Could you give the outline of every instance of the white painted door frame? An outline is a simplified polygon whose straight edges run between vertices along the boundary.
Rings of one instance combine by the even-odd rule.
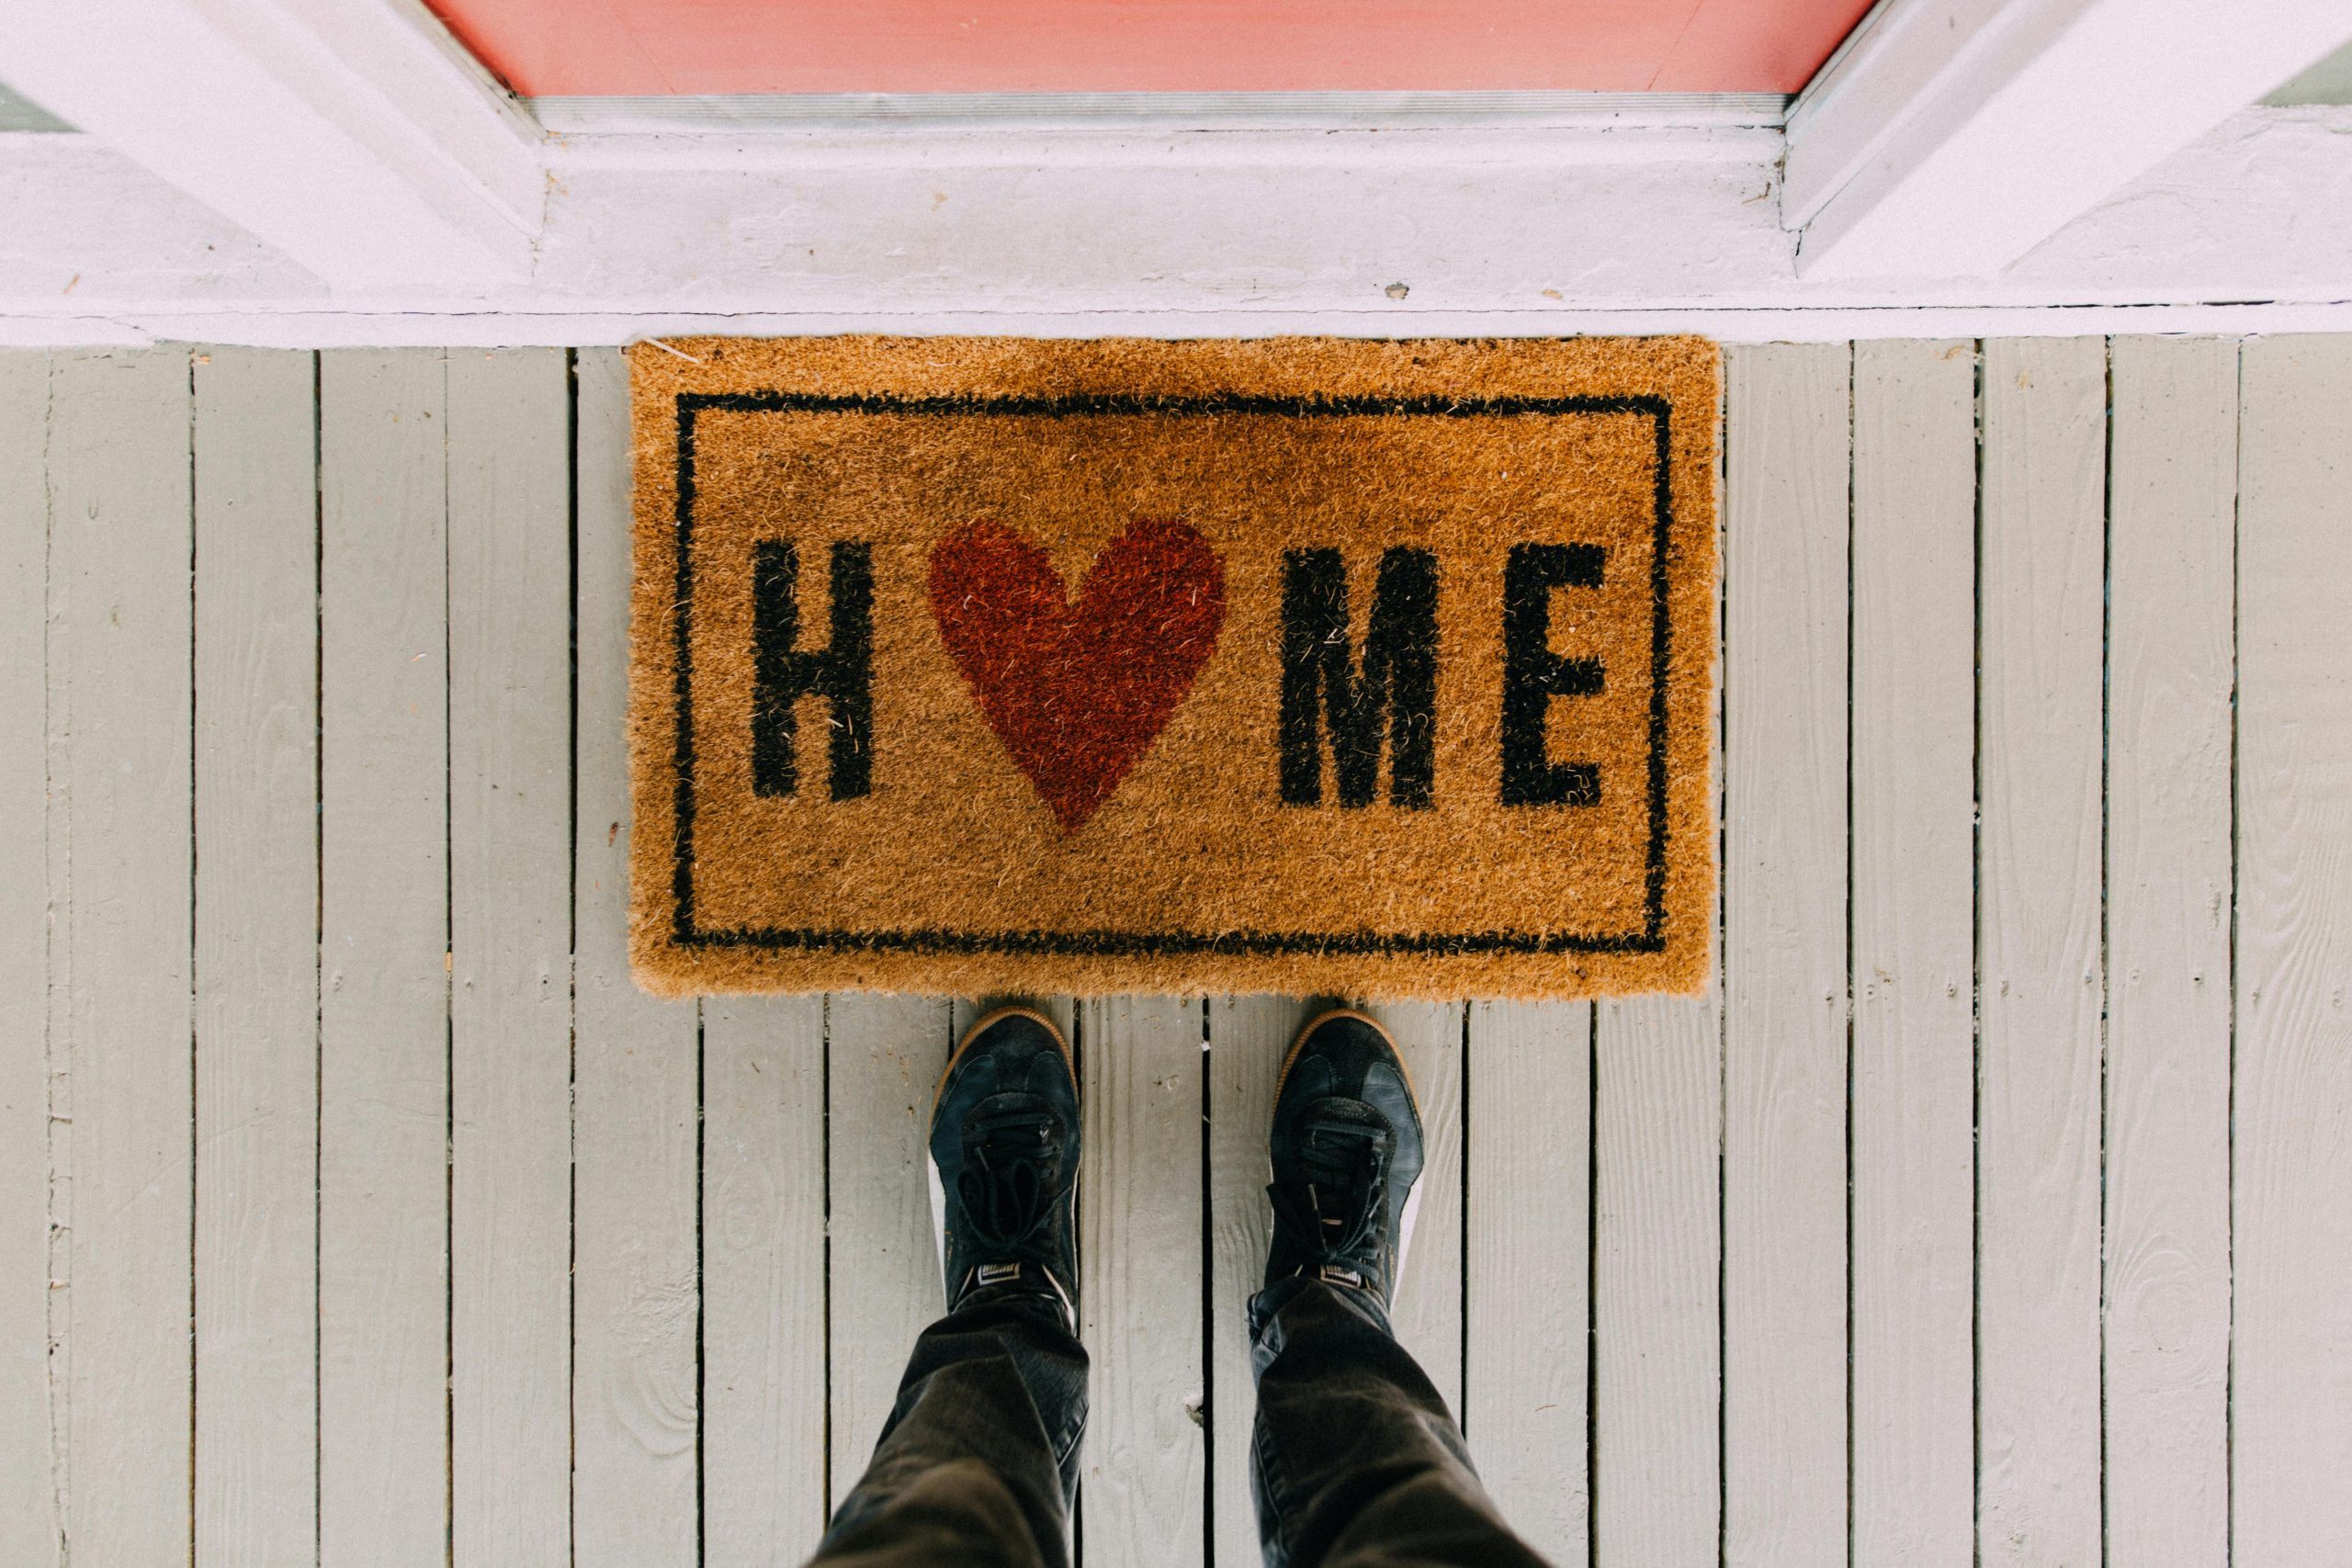
[[[2243,107],[2352,30],[2352,0],[1886,0],[1783,118],[1751,101],[1464,98],[1349,106],[1306,95],[1257,120],[1233,105],[957,100],[813,115],[784,103],[549,105],[553,130],[489,78],[413,0],[4,0],[10,82],[86,134],[0,134],[0,188],[17,231],[0,249],[0,340],[47,342],[197,334],[252,342],[602,341],[657,332],[780,330],[1482,333],[1701,330],[1724,338],[2097,329],[2092,317],[2034,324],[2052,307],[2100,309],[2108,325],[2254,330],[2352,324],[2352,109]]]
[[[461,294],[528,277],[545,186],[543,139],[536,121],[474,62],[417,0],[6,0],[6,70],[11,85],[271,245],[343,292],[410,289],[424,279]]]
[[[1799,271],[1821,277],[1980,276],[1998,272],[2083,212],[2352,36],[2352,2],[2338,0],[1883,0],[1802,96],[1790,119],[1782,222],[1802,233]]]

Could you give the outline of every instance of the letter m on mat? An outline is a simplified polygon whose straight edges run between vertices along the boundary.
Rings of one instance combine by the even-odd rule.
[[[1322,731],[1328,725],[1338,802],[1344,807],[1362,807],[1373,802],[1384,743],[1389,753],[1389,801],[1399,807],[1427,808],[1431,800],[1437,654],[1437,563],[1431,551],[1398,547],[1381,556],[1360,662],[1350,639],[1349,582],[1340,551],[1329,548],[1285,551],[1282,618],[1282,681],[1279,718],[1280,795],[1285,806],[1316,806],[1323,800]]]

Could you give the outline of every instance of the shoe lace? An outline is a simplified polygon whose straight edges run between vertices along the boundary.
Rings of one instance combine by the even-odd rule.
[[[1385,1225],[1387,1175],[1392,1152],[1386,1130],[1359,1122],[1310,1117],[1302,1127],[1300,1160],[1304,1180],[1294,1185],[1275,1184],[1272,1195],[1273,1207],[1295,1234],[1315,1237],[1316,1250],[1310,1268],[1357,1261]]]
[[[1048,1225],[1059,1201],[1070,1190],[1068,1177],[1056,1180],[1049,1169],[1052,1156],[1051,1123],[1044,1118],[1016,1113],[984,1122],[974,1130],[979,1134],[957,1179],[958,1198],[977,1259],[1017,1259]]]

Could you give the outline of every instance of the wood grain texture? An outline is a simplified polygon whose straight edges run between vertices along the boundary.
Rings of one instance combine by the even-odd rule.
[[[629,980],[627,946],[629,810],[625,728],[629,578],[629,428],[626,366],[616,349],[588,349],[577,355],[575,501],[577,656],[574,887],[573,1542],[579,1568],[685,1568],[696,1555],[697,1028],[695,1004],[654,1001]],[[728,1537],[713,1535],[711,1562],[723,1561]],[[821,1336],[821,1295],[811,1314],[812,1333]],[[821,1426],[809,1451],[821,1455]]]
[[[1973,1559],[1973,885],[1974,348],[1968,341],[1858,343],[1854,368],[1850,941],[1854,998],[1851,1121],[1852,1560],[1857,1568],[1946,1568]]]
[[[827,1053],[829,1236],[829,1509],[838,1504],[863,1473],[893,1402],[907,1359],[921,1330],[944,1313],[944,1280],[927,1199],[927,1134],[936,1085],[953,1042],[949,1000],[859,992],[828,998]]]
[[[284,1568],[316,1562],[316,1262],[318,934],[315,355],[218,347],[196,353],[193,369],[196,550],[195,721],[196,881],[196,1563]]]
[[[42,352],[0,351],[0,734],[11,738],[0,754],[0,1560],[31,1568],[56,1568],[62,1560],[49,1356],[50,1165],[48,956],[46,608],[49,525],[47,460],[50,357]]]
[[[1599,1437],[1591,1465],[1596,1560],[1675,1565],[1713,1562],[1719,1540],[1721,1063],[1721,1002],[1713,990],[1701,998],[1647,998],[1599,1005],[1594,1070],[1594,1387]]]
[[[2295,1568],[2341,1562],[2352,1527],[2352,647],[2345,637],[2345,585],[2352,581],[2352,336],[2249,339],[2244,346],[2240,451],[2238,865],[2233,1230],[2235,1295],[2232,1463],[2234,1562]]]
[[[1462,1193],[1464,1163],[1462,1072],[1464,1007],[1459,1003],[1384,1003],[1364,1005],[1390,1032],[1405,1062],[1423,1120],[1425,1148],[1421,1197],[1410,1246],[1398,1280],[1391,1317],[1397,1340],[1417,1360],[1457,1417],[1463,1407]]]
[[[2103,338],[1995,340],[1984,345],[1980,520],[1979,835],[1978,1513],[1982,1562],[2058,1565],[2099,1560],[2100,1378],[2103,636],[2107,369]]]
[[[70,857],[71,885],[59,890],[56,942],[67,953],[52,1027],[72,1083],[66,1533],[73,1561],[96,1567],[184,1561],[190,1544],[192,1086],[191,536],[189,362],[186,350],[61,354],[53,367],[50,416],[51,726],[62,740],[52,783]]]
[[[1847,1113],[1849,1011],[1846,921],[1849,584],[1851,347],[1838,344],[1730,348],[1726,357],[1724,868],[1724,1444],[1726,1564],[1841,1562],[1847,1547]]]
[[[1081,1334],[1091,1358],[1091,1418],[1082,1453],[1080,1504],[1085,1556],[1093,1562],[1179,1567],[1205,1562],[1204,1491],[1206,1468],[1203,1323],[1203,1009],[1199,999],[1124,997],[1083,1003],[1079,1032],[1083,1057],[1086,1180],[1080,1204]]]
[[[1206,1199],[1210,1229],[1211,1321],[1209,1327],[1212,1551],[1218,1562],[1255,1563],[1261,1553],[1250,1474],[1256,1401],[1247,1317],[1247,1303],[1263,1283],[1272,1226],[1268,1147],[1275,1088],[1283,1054],[1308,1016],[1307,1003],[1295,998],[1263,995],[1218,998],[1210,1002],[1208,1055],[1210,1155]]]
[[[447,354],[451,953],[451,1325],[452,1562],[458,1568],[560,1568],[570,1562],[571,905],[569,385],[563,350],[451,350]]]
[[[1853,1562],[2305,1568],[2352,1535],[2352,342],[2122,339],[2110,345],[2104,1361],[2097,1337],[2098,344],[1987,346],[1980,692],[1973,346],[1871,343],[1853,351],[1852,911],[1847,915],[1847,349],[1740,348],[1728,356],[1721,1440],[1705,1370],[1715,1192],[1706,1151],[1709,1004],[1619,1005],[1600,1023],[1596,1091],[1580,1007],[1388,1008],[1430,1122],[1430,1165],[1400,1330],[1460,1413],[1506,1516],[1556,1562],[1839,1562],[1846,1546],[1846,1309],[1850,1290]],[[629,830],[620,719],[628,579],[625,375],[616,353],[582,351],[579,393],[577,775],[566,784],[562,430],[495,378],[560,356],[474,356],[479,443],[449,468],[443,355],[325,356],[315,525],[308,355],[0,355],[0,1562],[59,1568],[69,1523],[78,1562],[443,1562],[450,1495],[506,1497],[543,1538],[478,1511],[461,1532],[474,1555],[678,1568],[797,1560],[863,1469],[916,1334],[940,1310],[922,1144],[951,1031],[983,1004],[864,996],[663,1004],[626,976],[623,871]],[[1090,1557],[1255,1562],[1246,1303],[1263,1275],[1264,1153],[1278,1060],[1309,1005],[1284,998],[1052,1002],[1085,1062],[1090,1172],[1082,1206],[1086,1333],[1099,1370],[1084,1535]],[[1984,1386],[1972,1382],[1972,1196],[1982,1187]],[[1855,994],[1851,1265],[1845,1194],[1847,943]],[[576,926],[567,1101],[560,1031],[564,920]],[[562,1160],[575,1187],[569,1339],[562,1313]],[[2231,771],[2234,611],[2245,642],[2236,798]],[[1981,961],[1984,1164],[1972,1160]],[[1971,858],[1972,752],[1982,734],[1981,863]],[[450,983],[464,1074],[454,1172]],[[2231,976],[2233,807],[2241,837],[2236,989]],[[1584,1406],[1597,1391],[1597,1493],[1588,1492]],[[477,1206],[444,1253],[453,1178]]]
[[[2233,339],[2116,338],[2110,344],[2112,443],[2109,470],[2107,841],[2109,923],[2106,1169],[2105,1476],[2109,1560],[2157,1568],[2222,1568],[2228,1554],[2229,1206],[2231,817],[2238,348]]]
[[[322,836],[319,1264],[321,1559],[340,1568],[396,1568],[445,1560],[448,1543],[447,1270],[449,941],[445,369],[438,351],[322,353],[320,369]]]
[[[1590,1081],[1592,1020],[1590,1004],[1476,1003],[1469,1010],[1464,1179],[1466,1185],[1464,1429],[1486,1487],[1515,1530],[1557,1568],[1575,1568],[1588,1561],[1590,1529],[1588,1436],[1590,1365]]]
[[[43,860],[46,968],[42,1025],[46,1142],[45,1248],[39,1271],[46,1305],[45,1358],[47,1389],[41,1412],[47,1458],[41,1473],[50,1496],[57,1563],[70,1562],[68,1428],[72,1376],[71,1280],[73,1178],[73,1082],[67,1019],[72,967],[72,946],[59,928],[58,913],[70,900],[72,861],[70,798],[61,786],[69,771],[70,707],[63,705],[63,649],[55,626],[53,570],[56,496],[46,469],[56,380],[56,355],[46,356],[40,437],[45,525],[41,622],[44,659],[41,743],[44,800],[40,849]]]
[[[720,998],[705,1001],[702,1252],[703,1541],[712,1568],[756,1568],[803,1560],[814,1547],[826,1521],[825,999],[821,997]]]

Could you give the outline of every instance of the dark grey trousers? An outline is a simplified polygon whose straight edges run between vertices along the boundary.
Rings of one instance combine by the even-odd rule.
[[[1541,1568],[1542,1561],[1505,1526],[1474,1472],[1459,1430],[1427,1376],[1396,1341],[1377,1303],[1357,1292],[1295,1279],[1280,1282],[1253,1299],[1250,1314],[1259,1401],[1252,1447],[1252,1477],[1261,1540],[1269,1568]],[[869,1469],[838,1511],[815,1559],[834,1568],[1002,1564],[1009,1568],[1067,1568],[1067,1522],[1086,1416],[1087,1354],[1049,1303],[979,1292],[921,1336]]]

